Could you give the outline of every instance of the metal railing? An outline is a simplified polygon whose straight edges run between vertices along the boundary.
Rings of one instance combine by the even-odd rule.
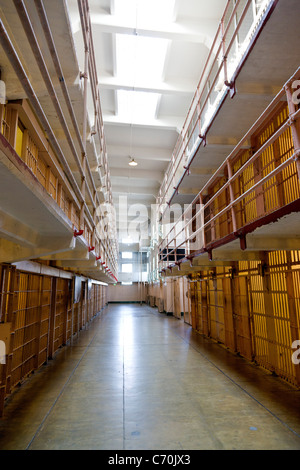
[[[111,186],[106,144],[103,119],[99,89],[98,76],[96,64],[93,38],[91,20],[89,12],[88,0],[78,0],[78,7],[81,21],[81,25],[85,50],[85,69],[82,76],[85,82],[85,88],[84,92],[85,104],[84,117],[85,121],[84,125],[83,134],[85,134],[87,114],[86,106],[88,77],[89,78],[94,108],[95,121],[94,126],[94,133],[97,134],[100,146],[99,164],[99,168],[103,168],[105,182],[106,204],[113,206],[112,191]],[[113,273],[113,277],[116,278],[118,270],[118,242],[116,226],[116,222],[112,210],[109,225],[109,232],[112,237],[108,237],[106,232],[101,224],[101,220],[106,217],[102,212],[100,216],[100,222],[97,227],[101,227],[101,234],[99,234],[103,244],[105,251],[108,255],[107,269]],[[101,205],[97,196],[96,188],[94,187],[97,204],[94,208],[95,211],[101,209]],[[90,168],[88,165],[88,172],[91,179],[92,177]]]
[[[117,274],[118,262],[118,253],[116,229],[116,221],[112,218],[109,225],[109,238],[103,223],[105,217],[104,210],[100,202],[86,151],[87,133],[87,94],[89,85],[94,100],[95,118],[95,130],[98,135],[101,149],[100,162],[107,180],[106,189],[106,203],[113,205],[102,116],[99,93],[91,24],[87,0],[78,0],[78,6],[80,13],[83,38],[85,46],[85,69],[82,75],[84,84],[83,132],[79,131],[76,114],[70,98],[60,62],[55,46],[44,5],[42,0],[35,0],[35,4],[59,81],[75,133],[78,146],[73,139],[46,64],[27,8],[23,0],[13,0],[40,72],[45,84],[50,99],[56,112],[70,150],[67,156],[62,150],[44,110],[27,75],[19,56],[1,19],[0,23],[0,40],[13,68],[23,87],[29,101],[47,135],[52,147],[71,186],[75,198],[74,203],[80,214],[75,227],[77,232],[83,231],[85,237],[91,249],[97,247],[97,258],[101,256],[103,268],[108,276],[115,278]],[[70,167],[69,156],[75,163],[79,176],[79,182]],[[90,84],[88,80],[88,72],[89,74]]]
[[[228,0],[227,5],[205,64],[203,71],[181,132],[174,149],[171,160],[166,172],[164,180],[160,188],[157,200],[160,214],[163,214],[177,190],[181,180],[187,172],[190,164],[201,144],[205,142],[205,136],[216,111],[229,90],[234,90],[233,76],[242,60],[244,55],[252,40],[254,35],[259,29],[268,10],[275,0]]]
[[[275,221],[280,217],[280,210],[284,209],[283,215],[300,210],[300,113],[299,104],[295,100],[295,88],[300,77],[300,67],[278,94],[259,118],[187,208],[158,246],[160,271],[174,265],[179,264],[181,260],[191,258],[197,254],[211,252],[215,246],[221,246],[235,239],[244,237],[247,226],[257,227]],[[255,137],[259,143],[257,148],[245,149],[244,143]],[[264,131],[259,130],[264,126]]]

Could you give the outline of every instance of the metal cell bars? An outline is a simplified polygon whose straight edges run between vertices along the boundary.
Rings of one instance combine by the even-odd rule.
[[[40,136],[42,135],[41,129],[38,123],[33,119],[33,115],[26,103],[23,103],[18,110],[11,108],[10,104],[4,106],[0,105],[7,111],[7,115],[10,120],[10,127],[20,129],[19,115],[22,114],[22,120],[25,113],[27,121],[30,121],[30,129],[25,129],[20,133],[16,142],[10,141],[11,145],[16,147],[16,151],[51,197],[55,200],[71,221],[74,229],[78,230],[80,226],[80,206],[72,188],[66,179],[51,148],[45,140],[41,139],[37,146],[33,141],[32,136],[33,130],[38,131]],[[85,232],[90,234],[91,228],[90,223],[87,227],[87,220],[85,223]]]
[[[77,308],[73,308],[72,295],[72,289],[68,279],[56,278],[21,272],[8,265],[1,265],[1,284],[0,288],[1,312],[0,322],[11,322],[11,329],[10,348],[5,365],[0,365],[0,417],[3,410],[4,399],[13,391],[14,387],[20,383],[33,371],[41,367],[61,346],[66,345],[70,338],[95,317],[107,303],[107,285],[92,284],[92,295],[85,304],[83,294]]]
[[[299,316],[300,312],[297,295],[299,299],[299,275],[300,267],[299,262],[292,262],[294,256],[299,257],[299,252],[273,252],[268,254],[266,259],[268,267],[263,276],[257,271],[257,263],[249,272],[249,292],[251,315],[253,327],[253,341],[255,352],[255,361],[260,365],[273,372],[293,384],[300,386],[300,376],[298,368],[292,363],[292,344],[299,335]]]
[[[53,344],[53,354],[62,346],[66,343],[67,307],[68,297],[68,287],[69,281],[64,279],[57,279],[56,286],[55,304],[54,321]]]
[[[245,277],[237,271],[233,277],[230,268],[216,268],[209,271],[202,271],[199,280],[194,281],[194,295],[195,307],[191,307],[195,312],[195,328],[201,333],[224,345],[234,352],[238,352],[249,360],[252,360],[252,354],[250,323],[250,318],[248,304],[247,282]]]
[[[16,309],[13,314],[13,328],[14,332],[11,364],[10,371],[10,387],[12,388],[36,368],[37,346],[40,320],[39,316],[40,294],[40,276],[34,275],[29,275],[22,273],[17,273]]]
[[[7,115],[9,111],[4,105],[0,104],[0,131],[9,142],[10,140],[10,123],[9,125],[10,120],[8,116]]]
[[[231,350],[256,363],[294,385],[300,388],[300,367],[293,363],[292,357],[294,350],[292,346],[294,341],[299,339],[300,315],[300,251],[265,253],[260,262],[248,261],[236,263],[230,268],[219,268],[213,272],[211,270],[192,275],[189,284],[192,314],[192,326],[201,333],[223,344]]]
[[[205,214],[204,208],[201,197],[200,197],[187,207],[176,222],[172,226],[171,230],[167,233],[163,234],[162,241],[158,244],[159,262],[159,269],[164,269],[174,263],[179,263],[184,258],[202,249],[205,243],[203,227]],[[171,213],[165,213],[161,223],[164,224],[164,222]],[[176,214],[177,210],[172,207],[170,209]]]
[[[270,271],[269,282],[272,293],[273,314],[274,318],[275,336],[274,340],[277,350],[277,360],[275,372],[281,376],[285,376],[287,380],[291,380],[295,375],[294,366],[291,360],[291,352],[292,338],[291,333],[289,309],[286,273],[282,271],[282,265],[286,266],[287,262],[286,253],[282,252],[269,253]],[[266,315],[270,315],[268,311]]]
[[[200,246],[196,251],[205,251],[217,241],[226,240],[226,236],[234,235],[239,229],[240,233],[249,224],[299,199],[300,195],[299,170],[299,129],[300,109],[296,110],[291,104],[289,91],[292,84],[299,75],[299,68],[252,127],[205,186],[159,245],[160,261],[166,263],[160,268],[165,269],[168,261],[166,254],[173,253],[180,247],[185,247],[187,256],[193,254],[188,248],[191,241],[197,239]],[[250,150],[243,150],[244,143],[250,141],[253,146]],[[288,101],[288,108],[284,101],[285,95]],[[179,236],[180,244],[175,241]],[[197,206],[201,202],[206,202]]]
[[[11,322],[11,317],[9,313],[11,304],[13,299],[13,292],[11,288],[12,284],[12,280],[14,273],[14,268],[9,265],[0,265],[0,283],[1,281],[0,290],[0,323]]]
[[[15,5],[20,16],[20,18],[46,86],[51,100],[57,112],[58,117],[70,147],[72,156],[75,160],[81,177],[81,182],[78,186],[76,179],[70,169],[69,164],[59,145],[49,122],[37,97],[6,31],[1,22],[1,38],[2,44],[10,59],[15,71],[20,79],[30,102],[34,109],[49,137],[51,143],[62,164],[65,172],[69,179],[81,205],[80,222],[81,228],[84,228],[84,214],[91,231],[95,234],[96,222],[98,215],[97,210],[100,206],[96,189],[85,151],[85,144],[86,138],[80,136],[73,108],[66,87],[64,80],[59,80],[63,90],[67,105],[82,153],[82,159],[79,157],[57,97],[51,78],[49,74],[25,5],[22,0],[14,0]],[[54,44],[42,0],[37,0],[36,4],[43,28],[57,72],[60,67],[59,61]],[[107,264],[111,264],[111,253],[107,252]],[[88,200],[93,210],[92,215],[88,206]],[[84,120],[86,124],[86,112],[84,112]],[[59,78],[63,77],[63,74],[58,74]],[[97,220],[101,223],[100,219]]]
[[[294,298],[294,303],[292,306],[293,314],[292,328],[297,332],[293,334],[293,341],[299,339],[297,336],[297,333],[300,329],[300,251],[292,251],[289,255],[288,261],[288,265],[290,270],[290,281],[294,286],[291,292],[292,295],[290,296]],[[290,284],[288,281],[288,290]]]
[[[224,307],[223,287],[222,280],[217,275],[217,270],[212,273],[207,282],[207,302],[209,311],[208,315],[210,319],[210,337],[220,342],[225,343],[225,330]]]
[[[48,343],[50,323],[51,301],[51,289],[52,289],[50,277],[45,276],[40,279],[40,290],[39,301],[40,303],[38,308],[39,314],[39,324],[37,330],[37,355],[35,367],[38,368],[42,366],[46,362],[48,358]]]
[[[78,6],[80,15],[83,37],[86,53],[89,57],[88,64],[88,68],[95,114],[95,125],[94,127],[99,139],[101,155],[100,156],[99,167],[104,167],[105,182],[107,197],[106,203],[113,207],[112,195],[108,164],[106,144],[104,132],[104,127],[102,114],[97,72],[96,65],[93,39],[91,21],[89,13],[88,2],[84,0],[78,0]],[[104,245],[109,254],[109,262],[115,276],[117,273],[117,267],[118,251],[116,229],[116,220],[112,212],[110,220],[109,232],[112,237],[108,240],[107,234],[104,234]],[[85,69],[85,74],[88,72]]]
[[[188,170],[198,147],[205,141],[205,137],[213,116],[229,89],[233,87],[232,78],[255,34],[261,25],[264,15],[269,7],[273,4],[273,0],[229,0],[219,26],[202,74],[180,135],[174,149],[172,159],[166,172],[166,176],[161,186],[157,200],[161,215],[166,208],[166,204],[170,201],[180,182]]]

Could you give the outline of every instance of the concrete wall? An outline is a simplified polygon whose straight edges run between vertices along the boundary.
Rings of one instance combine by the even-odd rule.
[[[145,301],[146,299],[145,293],[145,289],[143,284],[134,283],[134,284],[128,286],[124,286],[120,284],[115,285],[108,285],[108,302],[136,302]]]

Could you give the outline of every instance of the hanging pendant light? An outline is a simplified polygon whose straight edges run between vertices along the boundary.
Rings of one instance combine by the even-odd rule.
[[[134,167],[138,165],[137,161],[136,163],[135,161],[132,157],[129,163],[130,166]]]

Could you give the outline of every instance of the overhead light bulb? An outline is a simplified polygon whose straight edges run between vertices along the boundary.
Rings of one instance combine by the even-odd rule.
[[[130,166],[134,167],[138,165],[137,161],[136,163],[134,159],[131,159],[131,161],[129,163]]]

